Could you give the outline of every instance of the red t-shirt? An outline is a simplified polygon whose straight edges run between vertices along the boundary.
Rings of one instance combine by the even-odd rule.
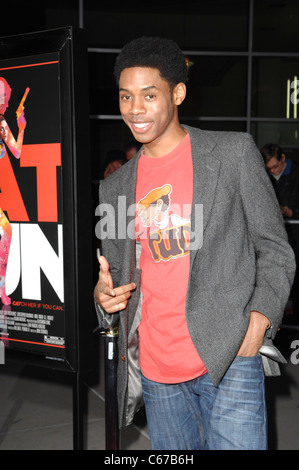
[[[190,263],[190,222],[193,192],[193,170],[190,138],[188,134],[173,151],[163,157],[151,158],[142,154],[138,162],[136,196],[137,211],[136,216],[136,235],[142,246],[140,265],[142,271],[141,280],[141,288],[143,296],[142,315],[139,331],[139,340],[140,364],[142,372],[149,380],[165,383],[177,383],[193,379],[205,373],[206,369],[192,342],[187,326],[185,315],[186,300]]]

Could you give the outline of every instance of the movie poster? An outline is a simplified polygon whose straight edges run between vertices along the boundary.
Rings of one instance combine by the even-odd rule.
[[[57,52],[0,61],[0,336],[5,348],[48,354],[52,356],[64,357],[65,347],[63,239],[62,190],[60,100],[60,73],[59,54]]]

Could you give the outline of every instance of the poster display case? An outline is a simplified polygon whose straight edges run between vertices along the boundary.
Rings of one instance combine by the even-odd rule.
[[[0,263],[0,332],[2,363],[12,357],[25,362],[77,372],[88,370],[92,361],[93,325],[92,248],[92,215],[88,105],[87,52],[84,31],[70,27],[0,38]]]

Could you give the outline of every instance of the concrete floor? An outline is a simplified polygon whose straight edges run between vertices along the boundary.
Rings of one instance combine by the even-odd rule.
[[[73,429],[72,386],[67,374],[56,371],[29,366],[19,363],[0,365],[0,450],[73,450]],[[282,367],[282,373],[280,377],[267,379],[267,395],[269,422],[269,449],[284,450],[299,450],[299,363],[299,340],[297,345],[298,353],[290,347],[292,342],[297,339],[297,333],[283,330],[280,336],[280,345],[288,359],[288,363]],[[88,400],[88,410],[86,424],[86,450],[105,450],[105,400],[103,363],[100,359],[98,379],[96,383],[86,380],[85,384]],[[150,450],[150,445],[144,413],[140,413],[135,422],[121,433],[120,440],[120,450]],[[102,345],[99,344],[99,354],[103,357]]]

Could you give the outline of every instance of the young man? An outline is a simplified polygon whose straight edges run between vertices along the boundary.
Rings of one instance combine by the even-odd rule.
[[[100,204],[103,214],[113,208],[113,229],[109,234],[102,224],[102,255],[99,260],[101,267],[95,293],[96,304],[100,325],[105,328],[119,320],[118,402],[120,427],[130,423],[134,413],[144,398],[152,448],[169,450],[196,449],[267,449],[264,374],[259,350],[266,338],[273,340],[287,301],[294,273],[294,256],[287,239],[278,205],[259,153],[251,137],[245,134],[202,131],[179,124],[178,109],[186,95],[187,65],[183,54],[174,42],[159,38],[139,38],[125,46],[116,60],[115,75],[119,88],[120,110],[135,139],[143,144],[141,151],[129,162],[100,185]],[[159,227],[158,210],[167,192],[171,200],[168,212],[182,217],[180,229],[171,225]],[[140,218],[146,209],[148,216]]]

